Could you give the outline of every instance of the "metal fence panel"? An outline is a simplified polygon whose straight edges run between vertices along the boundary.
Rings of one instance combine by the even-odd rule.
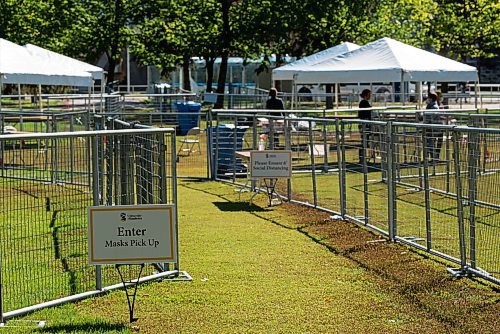
[[[500,267],[499,259],[500,251],[499,247],[500,211],[499,173],[500,161],[500,145],[500,132],[496,130],[487,130],[479,131],[472,129],[457,129],[457,136],[465,147],[460,152],[461,182],[465,236],[466,257],[468,265],[474,270],[484,271],[496,277],[499,277]]]
[[[133,112],[103,113],[94,115],[94,125],[95,129],[111,129],[134,128],[146,126],[151,126],[163,128],[175,128],[177,134],[176,139],[177,169],[178,177],[189,178],[209,178],[209,169],[208,134],[207,127],[208,121],[206,113],[198,112],[173,112],[164,113],[143,111],[145,112]]]
[[[0,136],[0,144],[4,151],[4,157],[15,159],[15,164],[23,164],[24,168],[14,168],[13,163],[6,160],[1,166],[0,191],[0,283],[2,287],[0,297],[0,318],[5,313],[60,298],[96,290],[96,283],[99,279],[105,286],[120,282],[112,266],[103,266],[101,281],[100,269],[88,265],[87,244],[87,207],[91,205],[176,203],[175,168],[175,133],[166,129],[146,129],[142,130],[102,131],[31,135],[27,134],[7,135]],[[29,178],[37,148],[35,144],[48,141],[58,148],[57,171],[60,176],[41,180]],[[149,273],[165,269],[165,265],[150,268]],[[95,179],[88,173],[91,162]],[[90,140],[98,144],[91,150]],[[60,182],[72,178],[72,182]],[[96,183],[102,183],[102,187],[97,187]]]
[[[292,180],[281,191],[290,200],[336,213],[362,224],[378,232],[458,264],[458,274],[475,274],[499,284],[499,227],[500,204],[498,200],[500,161],[500,130],[492,129],[423,124],[419,122],[341,120],[283,117],[253,114],[243,137],[229,136],[227,144],[220,144],[227,139],[219,127],[231,124],[229,133],[233,133],[242,121],[242,114],[218,111],[216,127],[212,129],[213,141],[211,146],[216,178],[242,184],[246,179],[245,169],[235,170],[242,162],[233,152],[258,148],[257,138],[270,137],[262,149],[290,149],[292,153]],[[465,124],[478,124],[474,117],[463,118]],[[252,138],[254,142],[245,144],[243,138]],[[305,125],[303,129],[296,129],[299,122]],[[224,160],[218,158],[220,154],[231,158]]]

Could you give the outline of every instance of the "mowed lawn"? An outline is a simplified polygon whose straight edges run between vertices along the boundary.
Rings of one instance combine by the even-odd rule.
[[[244,193],[239,201],[234,187],[222,183],[185,181],[179,183],[179,224],[181,269],[193,276],[193,282],[153,282],[139,286],[135,314],[140,320],[129,325],[127,302],[123,291],[115,291],[104,296],[37,312],[23,318],[47,321],[47,326],[36,331],[53,333],[350,333],[498,333],[499,295],[494,287],[469,279],[457,280],[447,273],[444,264],[416,253],[401,245],[389,244],[375,235],[350,223],[334,221],[326,214],[289,204],[268,208],[266,197],[257,195],[254,207],[243,201],[250,196]],[[0,333],[31,331],[28,327],[14,328],[0,328]],[[9,325],[31,326],[31,322],[11,321]]]

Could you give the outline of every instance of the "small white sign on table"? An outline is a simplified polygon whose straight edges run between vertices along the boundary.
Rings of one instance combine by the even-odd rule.
[[[89,264],[93,265],[106,264],[127,264],[169,262],[176,262],[176,248],[175,209],[173,205],[139,205],[137,206],[112,206],[108,207],[98,206],[88,207],[88,236]]]
[[[292,173],[291,160],[291,151],[283,151],[268,150],[264,151],[251,151],[250,158],[250,177],[255,178],[291,178]]]

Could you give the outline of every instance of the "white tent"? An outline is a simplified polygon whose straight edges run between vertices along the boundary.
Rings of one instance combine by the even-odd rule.
[[[79,70],[69,70],[62,67],[56,62],[52,63],[41,59],[31,54],[28,49],[3,39],[0,39],[0,88],[2,83],[19,84],[48,85],[58,85],[69,86],[90,87],[92,83],[92,77],[90,73]]]
[[[76,72],[89,72],[94,80],[99,80],[103,79],[104,74],[104,70],[100,67],[89,64],[84,62],[61,54],[42,48],[32,44],[26,44],[25,47],[32,55],[37,57],[49,63],[54,63],[58,64],[59,68],[64,70]]]
[[[293,80],[295,75],[297,71],[307,69],[309,66],[316,65],[322,62],[333,58],[341,54],[360,48],[360,46],[349,42],[345,42],[338,45],[308,56],[300,59],[296,61],[283,66],[277,68],[272,71],[273,80]]]
[[[309,66],[298,70],[295,79],[295,83],[308,84],[328,83],[391,82],[424,81],[457,82],[467,81],[478,82],[478,77],[476,68],[408,45],[389,38],[382,38],[353,51],[347,52],[330,59]]]

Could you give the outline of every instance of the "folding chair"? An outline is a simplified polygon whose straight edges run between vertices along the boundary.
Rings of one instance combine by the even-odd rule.
[[[177,153],[178,156],[182,155],[189,156],[193,153],[199,152],[197,153],[201,155],[201,149],[199,136],[200,136],[201,131],[199,127],[194,127],[189,130],[184,138],[180,140],[181,145]]]

